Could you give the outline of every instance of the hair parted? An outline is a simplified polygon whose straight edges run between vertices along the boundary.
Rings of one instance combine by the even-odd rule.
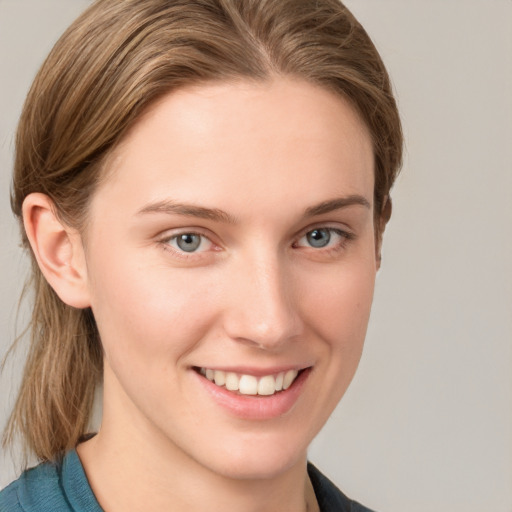
[[[369,36],[345,6],[337,0],[97,0],[71,25],[56,44],[41,68],[28,95],[18,127],[11,205],[20,222],[23,200],[32,192],[43,192],[53,201],[57,215],[69,226],[83,230],[87,222],[88,203],[103,175],[107,156],[146,109],[159,98],[176,89],[205,82],[246,79],[262,81],[280,75],[292,76],[321,86],[349,100],[359,113],[372,137],[375,159],[374,209],[377,220],[383,213],[389,192],[401,166],[403,141],[399,116],[386,69]],[[33,311],[31,323],[31,343],[19,395],[5,432],[4,443],[10,443],[18,432],[25,446],[41,460],[52,460],[75,445],[86,430],[96,387],[101,378],[102,368],[101,344],[91,310],[75,309],[63,303],[43,277],[32,254]],[[27,238],[22,228],[23,245],[29,250]]]

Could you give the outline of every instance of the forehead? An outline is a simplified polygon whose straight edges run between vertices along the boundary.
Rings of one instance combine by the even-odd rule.
[[[248,201],[265,199],[279,201],[279,194],[296,195],[312,203],[324,200],[326,195],[366,194],[371,203],[373,192],[373,150],[368,130],[354,109],[347,101],[325,89],[308,83],[287,78],[276,78],[270,81],[258,82],[213,83],[186,88],[170,93],[151,106],[132,128],[108,161],[105,181],[96,195],[110,194],[111,199],[136,198],[137,202],[171,198],[203,202],[225,202],[228,194],[234,207],[245,205]],[[185,193],[185,198],[175,197]]]

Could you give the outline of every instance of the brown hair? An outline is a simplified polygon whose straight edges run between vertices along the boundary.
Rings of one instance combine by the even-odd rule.
[[[82,230],[86,222],[88,203],[101,177],[102,165],[114,147],[147,107],[162,95],[183,86],[214,80],[250,79],[264,80],[274,75],[293,76],[322,86],[348,99],[356,108],[372,135],[375,157],[375,181],[374,204],[377,220],[381,216],[390,190],[401,164],[402,136],[399,117],[386,70],[377,51],[361,25],[338,0],[98,0],[77,19],[58,41],[40,70],[28,95],[18,127],[12,199],[13,212],[20,218],[23,199],[32,192],[42,192],[50,197],[60,218],[70,226]],[[31,329],[31,343],[20,392],[5,433],[4,442],[8,444],[19,431],[26,447],[42,460],[49,460],[75,445],[87,426],[95,389],[102,372],[101,344],[91,311],[74,309],[62,302],[45,280],[32,256],[32,278],[35,293]],[[30,246],[23,231],[24,246]]]

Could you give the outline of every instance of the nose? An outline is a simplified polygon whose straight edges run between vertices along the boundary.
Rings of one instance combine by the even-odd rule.
[[[224,328],[226,333],[231,339],[266,350],[277,350],[284,344],[300,335],[303,327],[301,317],[297,307],[298,303],[293,279],[285,264],[276,257],[267,257],[257,259],[246,260],[230,273],[229,299],[224,316]]]

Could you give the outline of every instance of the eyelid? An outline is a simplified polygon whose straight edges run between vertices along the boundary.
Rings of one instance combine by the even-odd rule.
[[[180,227],[165,229],[155,236],[159,241],[171,240],[170,239],[186,234],[196,234],[208,239],[214,244],[219,245],[212,239],[216,236],[209,230],[201,227],[193,226],[187,226],[183,227]]]
[[[353,230],[345,224],[342,224],[338,222],[321,222],[313,223],[298,231],[296,236],[296,240],[304,236],[308,233],[315,230],[326,229],[337,232],[341,233],[348,237],[355,237],[355,234]]]

